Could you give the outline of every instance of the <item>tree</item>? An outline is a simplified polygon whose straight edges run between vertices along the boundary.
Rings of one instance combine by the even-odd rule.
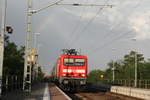
[[[43,80],[44,76],[44,74],[41,68],[41,66],[39,66],[38,69],[38,80],[41,80],[39,81]]]
[[[142,66],[143,67],[140,67],[139,71],[140,69],[139,75],[140,73],[139,78],[142,79],[150,79],[150,60],[146,61],[145,62]]]
[[[135,67],[135,52],[137,56],[138,69],[138,73],[140,73],[141,75],[138,75],[138,79],[140,79],[140,78],[143,72],[142,71],[144,67],[144,63],[145,61],[143,55],[144,54],[140,54],[134,51],[132,51],[128,54],[126,54],[122,60],[119,60],[114,62],[115,70],[115,78],[118,79],[134,79],[135,69],[134,71]],[[111,62],[108,63],[109,68],[105,71],[106,78],[111,79],[113,78],[111,78],[112,76],[112,69],[111,71],[113,64],[112,60]]]
[[[124,71],[128,74],[124,75],[126,76],[126,78],[130,79],[134,79],[135,75],[134,77],[135,71],[135,54],[137,57],[137,63],[138,67],[137,65],[138,69],[138,73],[139,73],[140,70],[139,69],[141,69],[143,64],[144,60],[143,54],[140,54],[134,51],[131,51],[130,53],[124,56],[124,63],[125,67],[124,65],[125,69]],[[138,74],[138,79],[139,79],[139,75]]]
[[[113,70],[112,72],[113,66],[114,65],[115,70],[114,68],[115,72],[115,76],[120,79],[121,78],[122,78],[119,73],[123,73],[122,69],[123,63],[122,62],[124,61],[121,60],[117,60],[119,61],[112,61],[108,63],[109,68],[107,70],[106,68],[105,75],[105,79],[112,79],[112,74]],[[113,65],[113,63],[114,63],[114,64]]]
[[[5,42],[4,49],[5,47],[4,54],[4,60],[3,67],[4,65],[3,70],[3,78],[4,80],[7,75],[7,77],[18,76],[16,77],[21,79],[23,78],[24,62],[24,47],[20,46],[22,47],[18,47],[14,42],[10,42],[9,37],[8,35],[5,35]]]
[[[104,76],[104,72],[98,69],[94,70],[92,70],[88,75],[88,82],[93,83],[93,82],[97,82],[103,78]]]

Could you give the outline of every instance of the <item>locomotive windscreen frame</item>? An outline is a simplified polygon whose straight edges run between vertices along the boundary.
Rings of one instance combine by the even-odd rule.
[[[64,62],[63,60],[64,64],[63,62],[64,66],[84,66],[85,64],[85,59],[81,58],[64,58]]]

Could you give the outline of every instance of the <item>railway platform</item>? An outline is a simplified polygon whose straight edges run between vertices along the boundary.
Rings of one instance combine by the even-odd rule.
[[[50,100],[73,100],[61,90],[55,85],[51,83],[49,84],[50,96],[51,96]]]
[[[115,93],[112,93],[112,91],[108,92],[97,91],[93,91],[93,90],[97,90],[93,88],[92,91],[88,90],[86,92],[86,90],[75,93],[67,93],[67,95],[54,84],[52,83],[37,83],[33,86],[32,91],[30,94],[25,93],[21,91],[12,91],[8,93],[5,95],[3,95],[2,100],[85,100],[83,99],[90,100],[146,100],[144,99],[142,99],[130,96],[123,95]],[[145,99],[147,100],[149,100],[149,99]],[[119,89],[118,90],[119,92]]]
[[[35,85],[34,86],[31,93],[29,94],[25,93],[21,91],[16,91],[18,90],[10,92],[4,95],[3,94],[2,100],[71,100],[68,96],[55,85],[51,83],[39,83]]]
[[[34,85],[32,90],[30,94],[28,93],[26,93],[20,90],[17,90],[13,91],[13,90],[9,92],[2,96],[2,100],[43,100],[43,95],[45,88],[46,84],[44,83],[38,83]]]

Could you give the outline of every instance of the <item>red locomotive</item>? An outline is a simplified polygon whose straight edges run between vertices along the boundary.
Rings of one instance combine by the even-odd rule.
[[[87,71],[88,62],[87,60],[87,56],[80,55],[74,50],[76,49],[72,49],[68,50],[69,49],[64,49],[63,52],[63,54],[59,56],[59,57],[52,71],[52,76],[54,81],[58,83],[60,86],[66,90],[70,90],[77,89],[79,87],[84,86],[86,85]]]

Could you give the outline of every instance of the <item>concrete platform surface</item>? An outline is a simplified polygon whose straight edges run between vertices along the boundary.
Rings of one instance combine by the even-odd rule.
[[[44,96],[44,93],[46,88],[46,84],[44,83],[38,83],[33,86],[33,90],[32,90],[31,94],[22,92],[23,91],[13,91],[9,92],[6,94],[2,96],[2,100],[43,100]]]
[[[39,83],[35,84],[32,88],[32,92],[29,94],[30,93],[25,93],[21,91],[12,91],[7,93],[7,94],[2,97],[2,100],[73,100],[67,96],[63,91],[58,88],[55,84],[51,83]]]
[[[51,100],[73,100],[69,97],[61,90],[54,84],[50,83],[49,86],[49,88]]]

